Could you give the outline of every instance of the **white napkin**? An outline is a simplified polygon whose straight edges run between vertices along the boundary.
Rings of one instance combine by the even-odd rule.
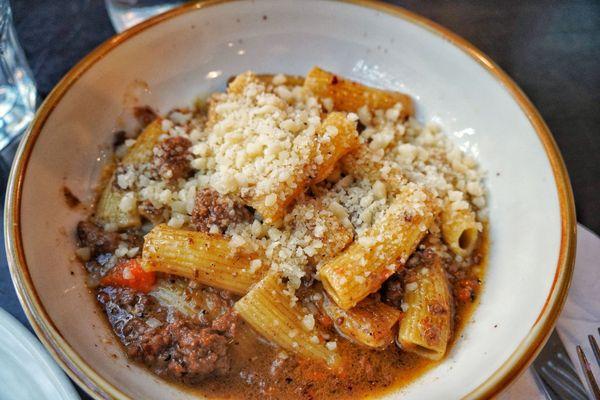
[[[600,369],[596,363],[587,336],[591,334],[599,341],[598,329],[600,325],[600,237],[579,223],[577,231],[577,249],[575,269],[571,286],[564,308],[557,322],[557,330],[578,373],[581,380],[587,388],[587,384],[579,363],[576,351],[576,345],[581,345],[595,374],[596,379],[600,380]],[[532,370],[529,369],[511,386],[498,399],[545,399],[544,395],[537,385]]]

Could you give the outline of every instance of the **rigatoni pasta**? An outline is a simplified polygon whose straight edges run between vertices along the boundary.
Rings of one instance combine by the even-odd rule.
[[[453,209],[451,204],[444,208],[441,217],[442,221],[441,225],[443,237],[445,241],[454,253],[464,257],[469,256],[475,248],[477,243],[481,224],[477,222],[474,212],[468,208],[462,209]]]
[[[330,366],[334,366],[339,363],[339,356],[333,347],[327,347],[324,339],[314,326],[303,323],[308,314],[302,311],[298,304],[294,304],[292,299],[285,295],[285,286],[282,281],[282,276],[275,271],[266,276],[246,295],[235,304],[235,309],[245,321],[264,337],[288,351],[314,360],[323,362]]]
[[[222,183],[222,190],[238,194],[251,206],[258,211],[263,219],[269,223],[278,224],[294,202],[309,186],[326,178],[340,158],[355,148],[359,143],[355,120],[350,120],[345,113],[331,113],[320,122],[320,112],[317,101],[312,99],[310,105],[313,116],[309,117],[304,113],[302,118],[295,120],[291,118],[284,119],[274,124],[272,120],[266,124],[260,116],[271,113],[278,116],[286,111],[289,104],[296,102],[296,96],[285,87],[280,85],[272,91],[281,93],[279,98],[271,97],[266,92],[270,86],[274,78],[260,78],[251,72],[238,75],[228,86],[228,92],[231,96],[231,102],[225,104],[211,103],[208,114],[209,124],[222,133],[225,143],[243,143],[243,137],[238,135],[236,130],[232,131],[232,125],[241,124],[236,129],[260,132],[260,138],[246,146],[236,145],[236,150],[226,150],[228,158],[235,151],[235,162],[231,169],[223,172],[228,176]],[[249,103],[256,107],[252,114],[254,124],[236,112],[236,108]],[[265,93],[265,98],[254,104],[256,100],[247,98],[255,95],[259,91]],[[287,139],[281,141],[284,131],[289,131]],[[234,168],[241,172],[229,177]],[[244,184],[248,185],[246,190],[239,189]],[[287,82],[285,77],[277,78]],[[303,97],[308,94],[300,93]]]
[[[356,148],[360,145],[360,141],[358,133],[356,129],[356,121],[351,121],[345,113],[333,112],[327,115],[323,122],[317,130],[318,144],[317,156],[315,158],[316,163],[311,184],[315,184],[320,182],[327,178],[341,158]]]
[[[323,309],[328,316],[333,320],[337,330],[344,336],[357,343],[366,346],[374,348],[383,348],[392,343],[397,333],[397,324],[401,315],[401,311],[384,303],[377,299],[369,298],[365,299],[349,310],[345,310],[338,306],[326,296],[323,305]]]
[[[137,198],[136,194],[126,191],[118,187],[118,183],[114,175],[106,185],[100,195],[96,208],[96,219],[105,224],[113,224],[120,228],[126,228],[135,227],[140,225],[140,218],[137,206]],[[158,139],[163,132],[161,128],[160,119],[149,124],[140,134],[134,143],[123,158],[120,165],[124,167],[129,167],[148,162],[152,159],[154,146],[158,143]]]
[[[96,220],[101,223],[106,224],[112,224],[119,228],[127,228],[140,226],[141,222],[137,207],[136,205],[137,201],[134,194],[129,194],[115,187],[116,183],[113,177],[111,178],[99,197],[97,205]],[[133,202],[133,206],[125,208],[120,205],[125,201]]]
[[[430,259],[426,266],[416,268],[410,280],[405,284],[405,293],[404,300],[406,311],[401,321],[398,337],[398,341],[403,349],[433,360],[439,360],[445,355],[447,346],[452,333],[453,315],[453,305],[448,281],[439,256],[432,251],[429,255]]]
[[[241,398],[332,399],[347,396],[358,399],[404,382],[426,368],[426,363],[443,358],[461,325],[454,322],[467,320],[480,292],[485,254],[485,191],[475,162],[452,143],[435,124],[420,125],[413,116],[413,100],[403,93],[369,87],[315,67],[305,76],[245,72],[229,80],[227,90],[196,101],[188,108],[182,105],[149,124],[135,140],[115,141],[115,170],[99,196],[94,215],[77,225],[78,257],[84,262],[90,283],[128,357],[146,365],[157,375],[195,387],[205,397]]]
[[[331,101],[332,109],[337,111],[358,112],[362,107],[366,107],[369,111],[382,110],[386,110],[391,108],[398,104],[402,104],[401,114],[404,118],[413,114],[413,106],[412,101],[408,95],[397,92],[384,90],[366,86],[356,82],[348,80],[338,75],[323,70],[318,67],[314,67],[307,75],[304,83],[304,87],[310,90],[325,102]]]
[[[321,267],[319,276],[326,291],[341,308],[348,310],[370,294],[379,290],[384,281],[396,271],[396,259],[406,260],[427,233],[435,218],[435,209],[431,200],[427,200],[428,194],[422,190],[407,187],[392,203],[385,214],[376,224],[354,243],[338,256]]]
[[[158,118],[145,127],[133,144],[128,150],[122,160],[121,165],[133,165],[145,163],[151,161],[154,153],[154,149],[158,142],[160,137],[164,132],[161,125],[162,120]]]
[[[302,168],[294,173],[291,183],[287,182],[277,184],[270,192],[249,198],[249,202],[261,215],[267,222],[276,223],[282,219],[290,206],[300,194],[304,192],[308,186],[323,181],[333,170],[337,163],[342,157],[358,147],[360,143],[355,121],[349,119],[345,113],[334,113],[329,114],[317,128],[315,136],[311,145],[306,154],[307,162]],[[243,89],[238,87],[245,83],[235,80],[229,85],[230,89],[236,92]]]
[[[248,204],[256,210],[267,223],[277,224],[282,220],[287,210],[306,188],[306,186],[309,182],[309,175],[304,173],[301,178],[295,179],[292,185],[284,184],[270,192],[262,195],[255,196],[247,199]]]
[[[227,290],[239,294],[245,294],[253,284],[259,281],[266,266],[258,254],[233,247],[230,240],[219,235],[173,228],[166,225],[157,225],[144,237],[143,261],[142,266],[144,270],[149,271],[168,273],[197,281],[203,284]]]
[[[333,258],[348,246],[354,240],[354,231],[348,226],[324,204],[323,199],[316,198],[308,200],[296,205],[291,211],[289,215],[293,217],[290,227],[291,230],[311,239],[315,244],[309,248],[305,247],[303,251],[307,256],[307,260],[314,265],[319,265]]]
[[[391,194],[399,193],[408,182],[401,168],[397,165],[390,165],[381,160],[376,157],[373,157],[373,153],[366,144],[361,144],[354,150],[340,160],[340,167],[343,173],[356,177],[356,178],[369,181],[374,186],[378,180],[386,185],[386,190]]]

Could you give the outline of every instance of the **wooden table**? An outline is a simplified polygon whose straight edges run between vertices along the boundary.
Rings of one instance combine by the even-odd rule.
[[[537,107],[548,124],[561,150],[570,174],[576,201],[578,221],[600,234],[600,0],[563,1],[541,0],[531,1],[509,0],[501,2],[474,0],[451,1],[397,0],[391,2],[421,14],[445,26],[467,39],[488,55],[516,81]],[[20,39],[30,63],[42,97],[46,96],[63,75],[80,59],[96,46],[114,34],[102,0],[12,0],[14,19]],[[0,305],[29,327],[10,281],[3,248],[0,257]]]

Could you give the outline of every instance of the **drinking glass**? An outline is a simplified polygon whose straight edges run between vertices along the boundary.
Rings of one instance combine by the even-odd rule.
[[[21,134],[33,119],[37,98],[37,91],[23,51],[17,39],[12,19],[10,5],[8,0],[0,0],[0,149],[4,149],[14,138]]]
[[[182,0],[105,0],[107,10],[113,25],[116,31],[120,32],[149,18],[153,16],[167,11],[185,2]]]

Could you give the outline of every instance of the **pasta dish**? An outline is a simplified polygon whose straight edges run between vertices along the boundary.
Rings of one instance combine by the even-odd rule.
[[[113,159],[101,181],[93,214],[77,225],[78,255],[88,272],[88,282],[128,357],[170,381],[185,384],[208,398],[361,398],[405,385],[445,356],[476,303],[484,273],[486,204],[483,176],[474,159],[463,152],[434,124],[421,125],[414,117],[414,105],[409,95],[362,85],[316,67],[305,76],[241,74],[231,79],[224,91],[160,116],[147,106],[135,109],[139,128],[115,134]]]

